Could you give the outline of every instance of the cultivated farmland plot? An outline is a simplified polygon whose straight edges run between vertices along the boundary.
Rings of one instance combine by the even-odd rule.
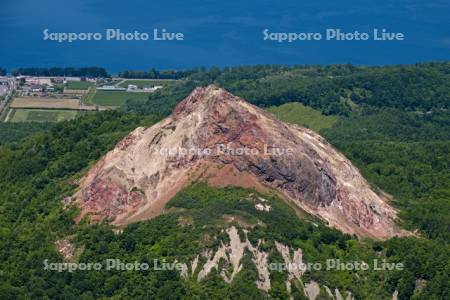
[[[66,120],[72,120],[77,116],[83,113],[82,111],[70,110],[58,110],[52,109],[54,110],[36,109],[13,109],[9,118],[9,122],[58,122]]]
[[[118,107],[124,104],[129,100],[146,101],[148,98],[150,93],[144,93],[146,92],[138,93],[127,92],[107,91],[96,91],[95,95],[91,98],[92,103],[99,105],[106,106]]]
[[[95,106],[91,106],[83,105],[79,99],[58,99],[50,98],[25,97],[19,98],[14,99],[10,106],[12,108],[36,108],[59,109],[64,109],[85,110],[96,110]]]
[[[69,90],[87,90],[90,88],[88,87],[94,86],[94,83],[85,81],[70,81],[66,83],[66,88]]]

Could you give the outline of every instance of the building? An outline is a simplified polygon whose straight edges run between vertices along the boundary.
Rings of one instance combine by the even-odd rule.
[[[126,90],[130,91],[134,91],[138,89],[138,86],[137,85],[133,85],[129,84],[128,87],[128,89]]]
[[[127,91],[127,89],[125,88],[118,87],[110,85],[106,85],[104,86],[95,88],[97,89],[95,90],[106,91]]]
[[[163,86],[155,86],[151,87],[144,87],[143,90],[147,92],[153,92],[159,89],[163,88]]]
[[[30,91],[33,92],[40,92],[42,91],[42,87],[39,85],[33,84],[32,86],[31,84]]]
[[[49,77],[26,77],[25,80],[26,84],[33,85],[43,85],[52,86],[51,78]]]
[[[4,96],[8,91],[8,86],[3,84],[0,81],[0,96]]]
[[[81,81],[81,78],[79,77],[65,77],[65,82],[67,83],[69,81]]]

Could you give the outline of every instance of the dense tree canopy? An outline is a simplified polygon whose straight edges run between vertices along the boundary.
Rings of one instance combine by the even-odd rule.
[[[83,67],[79,68],[71,67],[62,68],[58,67],[46,68],[39,68],[34,67],[30,68],[18,68],[12,70],[12,75],[16,76],[20,75],[41,76],[57,76],[90,77],[109,77],[108,73],[104,68],[96,67]]]
[[[242,97],[254,104],[264,107],[279,105],[289,102],[299,102],[317,109],[327,115],[331,114],[346,116],[365,107],[384,108],[394,108],[410,111],[419,111],[423,113],[449,109],[450,89],[450,63],[428,63],[405,66],[369,67],[356,67],[349,65],[313,66],[296,66],[264,65],[227,68],[194,69],[180,73],[183,80],[172,88],[174,97],[170,96],[171,101],[164,101],[168,96],[168,92],[163,90],[152,95],[146,105],[141,105],[137,108],[131,105],[130,109],[148,113],[152,111],[151,107],[160,100],[159,110],[169,112],[171,107],[189,93],[193,86],[206,85],[214,83],[227,89],[234,94]]]
[[[399,299],[450,299],[450,247],[450,176],[450,116],[448,110],[450,99],[448,87],[449,63],[369,68],[348,66],[309,67],[265,66],[201,69],[195,70],[178,82],[151,95],[147,102],[128,102],[124,112],[110,111],[87,114],[74,120],[51,125],[2,125],[0,148],[0,296],[6,299],[54,298],[59,299],[137,298],[158,299],[283,299],[287,297],[285,282],[287,273],[271,273],[273,285],[267,296],[254,286],[257,273],[248,256],[243,259],[244,269],[231,285],[225,283],[217,272],[212,272],[204,282],[181,279],[177,271],[153,272],[54,272],[42,270],[44,259],[62,262],[64,258],[55,250],[55,241],[69,237],[79,251],[74,259],[80,262],[97,261],[112,257],[128,261],[150,261],[155,258],[189,260],[206,248],[214,249],[227,238],[221,232],[225,225],[223,215],[237,215],[253,227],[248,237],[254,245],[259,238],[265,238],[264,249],[270,253],[270,262],[280,260],[273,248],[274,241],[281,241],[289,246],[303,248],[305,261],[322,261],[328,258],[347,260],[369,260],[377,258],[404,263],[405,271],[383,272],[309,272],[304,275],[305,282],[312,279],[324,285],[350,291],[358,299],[391,299],[394,290],[399,290]],[[361,241],[328,228],[317,219],[310,217],[297,218],[296,212],[273,195],[260,195],[268,198],[276,213],[269,216],[254,210],[251,204],[242,200],[255,191],[232,188],[217,189],[198,183],[182,191],[168,204],[168,213],[152,220],[128,225],[120,234],[106,223],[90,226],[85,223],[73,224],[77,209],[63,207],[61,200],[73,193],[78,178],[121,138],[137,126],[150,125],[170,113],[171,109],[196,86],[211,83],[221,85],[263,107],[290,102],[300,102],[324,114],[333,115],[337,121],[320,132],[358,166],[375,190],[382,190],[392,195],[392,202],[400,211],[401,225],[418,232],[417,237],[397,238],[386,241]],[[292,293],[295,299],[303,299],[303,294],[294,285]],[[416,289],[416,280],[427,282],[421,291]]]

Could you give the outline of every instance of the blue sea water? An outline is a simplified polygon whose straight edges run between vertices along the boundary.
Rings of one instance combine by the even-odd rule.
[[[411,0],[377,1],[360,0],[340,1],[272,1],[258,0],[225,1],[197,0],[191,1],[169,0],[162,1],[72,0],[18,0],[12,1],[0,0],[0,66],[8,68],[38,66],[102,66],[113,72],[128,69],[171,68],[180,69],[202,66],[225,66],[255,64],[319,64],[346,63],[370,65],[412,63],[427,61],[450,60],[450,0],[415,1]],[[108,28],[117,28],[124,32],[138,31],[152,33],[154,28],[184,33],[184,41],[111,41],[101,40],[62,42],[44,40],[43,30],[47,28],[51,32],[103,32]],[[327,28],[338,28],[345,32],[355,31],[372,33],[375,28],[404,34],[404,41],[337,41],[333,40],[281,42],[264,39],[263,29],[267,29],[271,32],[317,32],[324,33]]]

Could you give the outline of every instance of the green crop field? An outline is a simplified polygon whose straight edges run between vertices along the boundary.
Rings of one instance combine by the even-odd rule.
[[[171,80],[157,80],[147,79],[144,79],[140,80],[127,80],[123,82],[118,86],[126,88],[129,86],[127,85],[135,85],[139,87],[139,88],[143,88],[145,86],[149,86],[151,87],[157,85],[165,86],[166,85],[172,84],[177,81]]]
[[[96,92],[96,91],[95,87],[91,87],[91,89],[90,87],[87,93],[84,97],[84,102],[90,104],[94,103],[93,102],[93,97],[95,96]]]
[[[66,83],[66,87],[67,89],[76,90],[86,90],[90,87],[94,85],[94,83],[85,81],[69,81]]]
[[[78,111],[74,110],[56,110],[50,109],[52,110],[40,109],[14,109],[10,116],[9,121],[10,122],[57,122],[67,120],[71,120],[75,118],[75,117],[83,112]]]
[[[270,112],[274,114],[281,120],[285,122],[292,123],[304,126],[318,132],[322,129],[332,127],[334,123],[338,120],[338,116],[327,116],[322,114],[321,112],[297,102],[287,103],[280,106],[274,106],[267,109]]]
[[[141,101],[146,101],[148,98],[150,93],[132,93],[128,92],[106,91],[96,91],[95,95],[89,100],[94,104],[105,106],[120,106],[126,103],[126,101],[131,99]]]

